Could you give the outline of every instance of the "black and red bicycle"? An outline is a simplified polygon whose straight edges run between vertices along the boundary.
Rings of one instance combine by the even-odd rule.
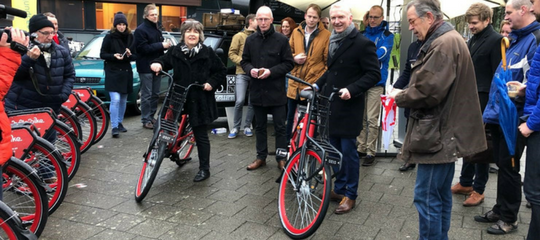
[[[157,175],[160,166],[164,158],[168,157],[181,166],[191,159],[190,155],[195,144],[195,139],[189,123],[188,115],[182,113],[183,107],[189,93],[189,90],[193,87],[203,87],[203,84],[191,84],[186,87],[175,84],[172,80],[172,76],[162,70],[162,74],[167,75],[171,81],[167,95],[159,113],[159,117],[154,128],[154,133],[147,150],[143,157],[143,166],[139,176],[135,192],[135,198],[137,202],[142,201],[148,193]]]
[[[312,235],[318,228],[324,219],[330,201],[331,181],[332,176],[331,165],[341,166],[342,154],[330,144],[328,130],[330,111],[330,104],[339,89],[334,89],[333,93],[328,97],[311,90],[304,90],[299,93],[301,97],[307,99],[307,108],[299,113],[291,140],[289,150],[283,149],[277,149],[277,154],[288,159],[281,178],[278,193],[278,210],[281,223],[286,234],[292,238],[306,238]],[[287,73],[288,78],[314,88],[311,84]]]

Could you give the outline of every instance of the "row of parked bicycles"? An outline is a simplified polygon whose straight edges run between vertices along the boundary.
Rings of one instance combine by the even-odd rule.
[[[73,89],[73,92],[57,113],[49,108],[18,110],[7,112],[12,128],[12,144],[14,156],[2,167],[2,186],[3,202],[0,202],[0,239],[33,239],[40,236],[45,227],[49,215],[53,213],[61,204],[67,192],[69,182],[75,175],[81,162],[81,154],[85,152],[104,137],[109,127],[110,117],[107,107],[99,98],[92,94],[92,90],[88,88]]]

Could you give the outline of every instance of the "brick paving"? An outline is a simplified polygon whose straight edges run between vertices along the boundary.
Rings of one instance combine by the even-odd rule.
[[[70,185],[66,198],[58,210],[50,217],[41,239],[112,239],[116,240],[129,239],[289,239],[282,231],[277,211],[277,187],[275,181],[279,174],[273,156],[269,156],[267,166],[254,171],[248,171],[244,168],[255,158],[255,137],[246,137],[241,134],[236,139],[228,140],[226,135],[210,135],[212,148],[211,157],[211,178],[198,184],[191,181],[199,169],[195,150],[193,161],[180,168],[170,160],[165,160],[149,194],[141,204],[136,203],[133,195],[137,179],[142,163],[142,157],[151,136],[151,130],[142,129],[138,115],[126,118],[124,125],[130,130],[118,139],[112,139],[109,134],[100,142],[83,155],[81,167]],[[331,202],[326,218],[312,239],[375,239],[379,240],[418,239],[418,220],[417,212],[412,202],[415,177],[415,170],[404,173],[398,171],[400,161],[393,158],[377,158],[377,163],[370,167],[361,167],[359,193],[356,207],[350,214],[338,215],[332,213],[338,203]],[[494,239],[523,240],[527,233],[531,211],[522,204],[519,215],[519,227],[517,232],[503,236],[488,235],[485,229],[490,225],[474,222],[473,216],[489,210],[495,202],[496,174],[490,174],[484,203],[476,207],[462,207],[465,196],[455,195],[453,204],[450,239],[475,239],[490,240]],[[461,164],[457,163],[454,182],[458,181]],[[226,122],[220,118],[213,127],[227,126]],[[87,187],[77,188],[76,183],[83,183]]]

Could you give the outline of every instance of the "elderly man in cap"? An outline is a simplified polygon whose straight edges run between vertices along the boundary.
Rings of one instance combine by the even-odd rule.
[[[29,22],[29,29],[31,41],[33,45],[26,54],[22,56],[22,62],[15,75],[13,83],[5,99],[5,105],[6,109],[26,109],[44,107],[49,107],[58,112],[62,103],[66,101],[71,93],[75,77],[75,72],[69,50],[54,42],[55,31],[53,23],[43,14],[37,14],[32,17]]]

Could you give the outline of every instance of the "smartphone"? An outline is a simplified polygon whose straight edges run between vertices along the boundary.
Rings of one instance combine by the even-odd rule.
[[[121,55],[121,59],[122,58],[126,55],[127,51],[127,50]]]

